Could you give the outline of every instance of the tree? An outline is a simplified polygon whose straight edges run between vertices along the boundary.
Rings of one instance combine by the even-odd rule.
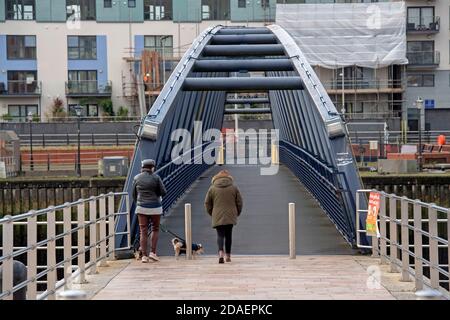
[[[55,98],[53,101],[53,104],[51,110],[52,118],[55,118],[56,121],[60,120],[60,121],[67,117],[67,113],[65,109],[64,108],[64,102],[63,100],[59,98]]]

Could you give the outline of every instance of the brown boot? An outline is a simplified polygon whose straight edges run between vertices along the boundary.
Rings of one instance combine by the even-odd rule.
[[[227,262],[231,262],[231,256],[227,254],[226,257],[225,261]]]

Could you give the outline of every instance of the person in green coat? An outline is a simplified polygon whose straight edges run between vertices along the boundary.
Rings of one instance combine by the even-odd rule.
[[[225,252],[227,262],[231,262],[232,231],[237,222],[242,210],[243,204],[242,198],[239,190],[234,183],[234,179],[227,170],[222,170],[212,179],[212,183],[207,193],[205,200],[205,207],[207,212],[212,218],[212,227],[216,229],[217,233],[217,241],[219,253],[219,263],[224,263],[224,254]]]

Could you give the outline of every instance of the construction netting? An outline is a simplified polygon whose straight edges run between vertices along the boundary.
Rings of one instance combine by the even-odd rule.
[[[394,64],[407,64],[406,51],[406,8],[404,2],[382,2],[380,3],[346,3],[330,4],[326,3],[312,4],[281,4],[277,5],[276,23],[285,29],[295,40],[311,65],[316,65],[331,69],[354,65],[372,68],[379,68]]]

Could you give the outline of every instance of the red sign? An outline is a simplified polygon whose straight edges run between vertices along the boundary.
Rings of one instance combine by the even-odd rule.
[[[380,194],[376,192],[371,192],[369,197],[369,201],[368,212],[366,222],[366,234],[370,236],[377,236],[377,218],[379,213],[380,205]]]

